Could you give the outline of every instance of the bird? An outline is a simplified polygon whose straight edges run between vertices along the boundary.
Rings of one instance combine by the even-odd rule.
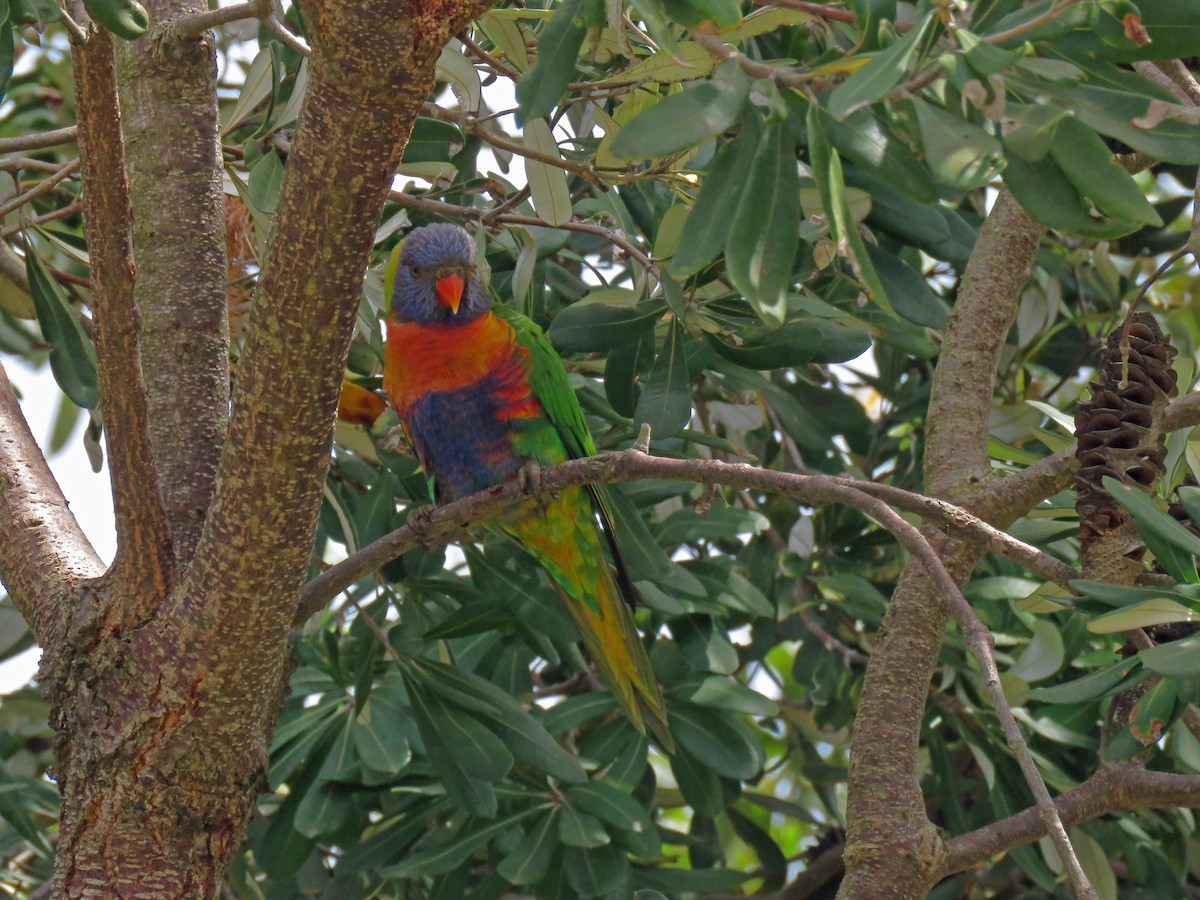
[[[560,358],[539,326],[503,304],[493,304],[476,268],[475,242],[463,228],[446,222],[413,228],[389,261],[390,311],[387,321],[383,388],[431,485],[434,503],[448,503],[510,479],[526,477],[540,469],[596,453],[596,447]],[[632,616],[637,595],[616,543],[604,486],[569,487],[553,495],[528,498],[485,523],[490,530],[515,540],[546,569],[590,656],[630,722],[644,735],[653,734],[663,748],[673,753],[665,701]]]

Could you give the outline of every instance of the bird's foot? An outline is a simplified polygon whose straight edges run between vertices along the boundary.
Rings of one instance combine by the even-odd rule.
[[[426,550],[432,549],[436,543],[432,540],[433,523],[432,518],[435,507],[429,504],[410,508],[404,524],[412,529],[419,545]]]
[[[535,497],[542,493],[541,468],[536,462],[527,462],[518,469],[517,479],[522,491]]]

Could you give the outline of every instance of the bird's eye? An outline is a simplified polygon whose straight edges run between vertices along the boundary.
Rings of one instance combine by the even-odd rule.
[[[420,267],[414,264],[408,266],[410,274],[414,277],[418,277],[421,273]]]

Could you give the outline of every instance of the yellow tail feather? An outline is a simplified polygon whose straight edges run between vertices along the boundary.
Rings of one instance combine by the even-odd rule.
[[[646,736],[648,728],[667,752],[674,753],[674,743],[668,726],[665,702],[628,606],[611,574],[606,570],[600,580],[598,595],[600,615],[594,614],[585,603],[569,594],[560,586],[559,591],[588,652],[625,713],[638,730]]]

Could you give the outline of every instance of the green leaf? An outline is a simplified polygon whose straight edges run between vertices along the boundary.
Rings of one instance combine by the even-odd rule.
[[[653,434],[661,438],[675,434],[687,425],[692,413],[690,378],[684,350],[684,332],[676,319],[669,326],[664,344],[658,353],[643,386],[637,405],[634,418],[637,423],[649,423]]]
[[[1172,600],[1165,599],[1149,600],[1130,607],[1100,616],[1088,624],[1088,631],[1101,634],[1114,633],[1161,624],[1184,621],[1191,622],[1200,620],[1200,614]]]
[[[729,710],[755,716],[774,716],[779,714],[779,707],[776,702],[731,678],[713,675],[704,678],[693,693],[687,698],[690,702],[698,705]]]
[[[555,828],[558,810],[552,809],[537,821],[513,850],[498,863],[497,870],[501,876],[514,885],[528,886],[537,884],[545,877],[554,852],[558,845],[557,832]]]
[[[1150,43],[1141,46],[1133,42],[1112,43],[1105,40],[1094,27],[1078,27],[1055,41],[1055,49],[1071,58],[1087,58],[1117,62],[1182,58],[1200,54],[1200,7],[1194,3],[1177,0],[1138,0],[1137,5],[1142,23],[1150,36]]]
[[[1122,483],[1114,478],[1107,476],[1101,481],[1109,494],[1132,515],[1138,527],[1139,532],[1159,561],[1176,580],[1195,584],[1198,580],[1195,565],[1195,557],[1200,555],[1200,537],[1192,533],[1158,506],[1149,496]],[[1175,548],[1184,551],[1185,556],[1171,552]]]
[[[1049,157],[1035,162],[1029,162],[1010,154],[1004,174],[1004,182],[1014,197],[1028,213],[1046,225],[1071,234],[1101,239],[1113,238],[1128,234],[1141,227],[1138,223],[1093,216],[1088,206],[1059,165]]]
[[[748,172],[757,149],[760,130],[757,126],[758,116],[745,116],[745,125],[736,137],[718,149],[704,176],[703,185],[684,223],[677,250],[671,261],[671,272],[680,277],[695,274],[705,267],[721,252],[729,234],[729,225],[736,213],[744,188],[744,173]]]
[[[635,84],[652,83],[665,84],[699,79],[710,73],[718,65],[715,57],[699,44],[692,42],[683,42],[678,45],[678,52],[674,54],[659,50],[629,68],[595,82],[600,85],[609,84]]]
[[[513,765],[513,757],[501,741],[470,715],[447,704],[436,694],[409,680],[408,687],[413,704],[414,717],[426,749],[429,760],[448,792],[476,814],[488,817],[495,816],[497,801],[491,783],[501,781]]]
[[[363,762],[375,771],[391,774],[400,773],[411,762],[412,754],[405,731],[400,711],[391,704],[369,699],[353,727],[353,738],[355,747]]]
[[[32,244],[27,244],[25,255],[26,272],[40,327],[44,338],[51,346],[49,357],[50,365],[56,381],[66,396],[78,406],[92,410],[99,405],[99,394],[96,377],[96,357],[94,347],[82,328],[59,285],[49,277]]]
[[[1138,655],[1146,667],[1159,674],[1172,677],[1194,678],[1200,676],[1200,633],[1189,637],[1144,649]]]
[[[540,33],[537,41],[538,55],[534,66],[521,78],[517,88],[518,110],[516,116],[519,125],[548,116],[565,93],[575,69],[576,61],[587,30],[581,16],[585,5],[583,0],[563,0],[554,12],[553,16]]]
[[[919,24],[888,48],[872,56],[866,64],[834,89],[829,97],[828,108],[830,115],[840,120],[855,107],[871,103],[881,98],[904,78],[940,24],[939,12],[931,10]]]
[[[988,134],[980,128],[940,108],[914,97],[911,101],[917,114],[925,157],[936,180],[953,191],[968,191],[983,186],[1000,170],[1003,159],[1003,150],[1000,141]]]
[[[492,839],[512,829],[518,822],[539,811],[539,807],[531,807],[482,827],[476,820],[470,820],[444,841],[433,846],[427,846],[399,864],[380,870],[379,875],[386,878],[406,878],[435,875],[447,872],[461,865],[478,849]]]
[[[666,310],[663,301],[649,301],[632,307],[597,303],[579,302],[565,308],[554,317],[546,333],[555,347],[563,351],[588,352],[600,352],[613,349],[636,340],[656,323]]]
[[[452,145],[462,145],[465,141],[465,137],[457,125],[428,117],[417,116],[410,137],[405,146],[402,159],[402,163],[433,162],[440,162],[450,159]]]
[[[447,616],[422,636],[427,640],[440,640],[455,637],[460,637],[498,629],[513,624],[513,613],[509,607],[485,601],[466,604]]]
[[[1161,219],[1131,175],[1117,160],[1098,135],[1074,117],[1065,117],[1058,125],[1050,151],[1051,156],[1081,195],[1092,202],[1101,213],[1121,220],[1156,226],[1163,224]]]
[[[764,762],[764,753],[761,744],[752,731],[731,713],[688,703],[679,703],[672,707],[669,721],[672,733],[679,744],[699,761],[728,779],[750,779],[756,776]]]
[[[797,366],[811,361],[840,362],[855,358],[870,347],[870,333],[865,328],[821,318],[798,318],[789,321],[777,329],[752,329],[739,336],[744,340],[736,345],[727,342],[717,335],[706,332],[705,338],[720,355],[748,369],[764,370]]]
[[[725,249],[727,273],[734,285],[754,307],[761,319],[772,325],[781,325],[786,315],[786,296],[791,284],[794,261],[799,241],[797,226],[799,215],[799,181],[793,136],[784,121],[767,123],[750,166],[735,215],[729,226]]]
[[[355,813],[355,806],[352,794],[347,788],[330,781],[319,781],[305,792],[296,810],[293,825],[295,829],[300,835],[313,840],[340,830]]]
[[[1006,674],[1030,683],[1044,679],[1056,673],[1063,665],[1065,658],[1064,645],[1059,623],[1046,619],[1038,619],[1032,626],[1033,638],[1023,649]]]
[[[1035,162],[1042,159],[1050,152],[1059,122],[1071,116],[1068,110],[1056,105],[1044,103],[1033,104],[1007,103],[1004,114],[1012,120],[1012,127],[1003,135],[1003,143],[1007,149],[1028,162]]]
[[[868,224],[882,229],[908,243],[924,246],[939,244],[949,239],[951,234],[945,219],[937,210],[915,200],[907,194],[876,178],[856,166],[844,168],[844,180],[847,185],[864,190],[870,195],[871,207],[866,220]],[[899,310],[899,299],[893,296],[893,301]]]
[[[435,71],[438,78],[448,81],[463,111],[473,113],[480,109],[482,101],[481,84],[479,75],[470,61],[465,58],[463,49],[459,41],[452,41],[443,48],[435,66]]]
[[[14,36],[8,2],[2,2],[0,6],[0,11],[3,15],[0,24],[0,99],[3,99],[7,92],[10,83],[15,55],[15,45]]]
[[[592,781],[570,787],[565,797],[568,803],[619,829],[636,833],[652,832],[654,827],[647,810],[630,795],[606,782]]]
[[[577,759],[551,738],[547,730],[517,703],[515,699],[487,680],[455,667],[423,659],[421,665],[426,672],[424,684],[454,702],[485,715],[484,721],[516,756],[545,772],[563,781],[576,782],[584,780],[586,776]]]
[[[923,276],[900,259],[875,244],[865,244],[867,255],[895,311],[902,317],[915,324],[931,328],[944,329],[949,318],[946,303],[934,294]]]
[[[718,66],[710,79],[680,93],[668,97],[638,115],[622,128],[612,143],[612,152],[618,157],[626,159],[658,158],[681,151],[721,134],[735,122],[749,93],[751,80],[734,60]]]
[[[628,858],[623,850],[614,846],[604,846],[596,848],[568,847],[564,856],[564,866],[569,884],[573,887],[580,897],[594,897],[605,895],[627,896],[626,889],[630,866]]]
[[[1114,693],[1119,684],[1124,690],[1132,685],[1126,681],[1132,674],[1138,682],[1150,674],[1135,661],[1123,659],[1110,667],[1093,672],[1087,675],[1062,684],[1032,689],[1026,694],[1026,698],[1054,704],[1072,704],[1085,702]]]
[[[562,225],[571,220],[573,210],[566,173],[562,168],[528,157],[523,161],[534,207],[538,214],[551,225]],[[534,118],[525,122],[523,134],[526,147],[545,156],[560,159],[559,151],[547,121],[541,118]]]
[[[690,29],[696,28],[710,20],[722,29],[731,28],[739,24],[742,19],[740,8],[736,0],[658,0],[671,19]]]
[[[559,837],[564,844],[577,847],[598,847],[610,843],[610,838],[599,819],[568,802],[564,802],[560,808],[559,825]]]

